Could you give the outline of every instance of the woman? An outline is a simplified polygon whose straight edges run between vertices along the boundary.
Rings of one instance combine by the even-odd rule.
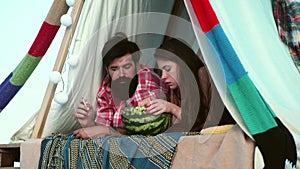
[[[157,66],[162,70],[162,79],[171,89],[170,99],[168,101],[160,99],[152,99],[147,105],[147,110],[149,114],[158,115],[164,112],[170,112],[173,116],[173,125],[170,130],[173,131],[200,131],[208,118],[211,122],[216,118],[220,122],[214,125],[232,124],[235,123],[233,119],[228,112],[226,108],[223,113],[208,115],[210,104],[210,83],[208,74],[204,65],[195,53],[186,43],[174,38],[168,38],[156,51],[154,55],[157,62]]]

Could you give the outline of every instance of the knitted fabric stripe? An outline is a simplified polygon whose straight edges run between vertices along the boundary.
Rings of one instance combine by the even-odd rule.
[[[213,10],[208,0],[197,1],[195,0],[191,0],[191,3],[196,14],[200,25],[203,30],[206,31],[205,35],[218,53],[217,57],[221,60],[227,84],[239,111],[249,130],[252,135],[258,132],[262,132],[266,131],[271,128],[277,126],[277,125],[273,117],[274,113],[270,110],[261,97],[253,83],[248,76],[237,55],[230,43],[218,20],[216,15]],[[252,122],[262,118],[264,119],[264,123],[260,123]],[[253,111],[254,107],[260,111]],[[207,8],[202,8],[201,6],[205,6]],[[212,28],[209,31],[208,28]]]
[[[237,106],[243,118],[243,119],[247,125],[247,127],[252,135],[264,132],[267,130],[277,126],[277,124],[274,119],[275,115],[271,109],[265,104],[264,100],[256,89],[254,85],[248,76],[244,76],[239,79],[239,80],[232,84],[228,86],[231,92]]]
[[[23,86],[16,86],[11,84],[9,80],[11,79],[12,75],[12,73],[1,83],[0,88],[0,112],[4,109],[9,102],[15,95],[20,89]]]
[[[30,49],[28,53],[29,54],[36,57],[43,56],[44,56],[54,38],[60,26],[52,25],[51,25],[44,21],[39,31],[37,36]]]
[[[34,57],[28,54],[24,57],[24,58],[19,64],[13,72],[13,75],[10,80],[11,84],[18,86],[20,86],[24,84],[27,80],[38,64],[42,58],[43,57]]]
[[[220,60],[221,60],[223,68],[225,75],[227,85],[229,85],[233,83],[243,76],[248,74],[247,73],[242,65],[231,44],[223,31],[223,30],[220,24],[218,24],[210,31],[206,33],[206,37],[209,39],[212,44],[213,47],[218,51]]]
[[[190,1],[194,9],[195,14],[196,14],[201,27],[203,32],[205,32],[205,33],[211,30],[215,25],[219,24],[219,20],[218,20],[216,15],[214,11],[208,0],[192,0]],[[203,12],[204,11],[206,12]]]

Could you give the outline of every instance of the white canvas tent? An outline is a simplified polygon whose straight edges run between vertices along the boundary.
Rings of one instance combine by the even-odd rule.
[[[93,55],[99,55],[101,47],[107,38],[115,32],[122,30],[127,30],[127,35],[133,35],[145,24],[150,22],[152,17],[154,17],[154,25],[160,24],[155,22],[155,18],[163,18],[167,15],[163,14],[151,13],[151,5],[145,1],[135,1],[127,8],[118,8],[118,6],[124,6],[126,3],[107,1],[85,1],[84,6],[78,26],[75,33],[72,45],[69,46],[70,51],[67,57],[79,57],[79,61],[77,67],[68,67],[68,73],[65,81],[66,83],[64,92],[68,94],[69,99],[67,104],[62,105],[52,102],[47,122],[42,137],[50,134],[53,132],[69,132],[77,127],[73,118],[72,113],[79,99],[83,96],[94,102],[94,94],[101,79],[98,75],[102,72],[97,68],[101,66],[100,57],[96,58],[88,58]],[[273,54],[276,55],[277,60],[275,62],[272,58],[264,57],[264,62],[257,62],[260,52],[266,52],[266,49],[257,49],[258,44],[249,47],[249,43],[243,44],[243,38],[256,40],[255,32],[253,29],[253,34],[243,34],[243,36],[239,36],[234,32],[243,32],[243,27],[232,27],[231,24],[235,25],[239,25],[241,21],[238,17],[228,20],[237,14],[230,12],[230,2],[218,3],[211,1],[217,12],[228,15],[218,15],[225,31],[229,36],[231,43],[235,45],[237,52],[241,55],[240,59],[248,71],[249,75],[264,98],[270,105],[274,111],[292,132],[298,144],[299,140],[299,129],[296,125],[297,121],[299,106],[296,102],[293,102],[298,95],[297,87],[300,82],[298,73],[292,62],[289,58],[289,54],[285,46],[278,39],[275,26],[272,20],[269,3],[257,0],[257,6],[252,2],[239,4],[241,7],[246,6],[250,9],[260,9],[255,16],[253,11],[245,11],[245,8],[235,9],[238,13],[243,14],[250,13],[254,15],[248,21],[253,21],[258,17],[262,18],[260,26],[255,29],[264,30],[264,40],[268,40],[267,44],[271,46],[276,46]],[[179,18],[176,18],[176,24],[187,26],[194,30],[196,35],[193,40],[187,33],[194,32],[185,30],[182,34],[181,29],[173,31],[168,26],[169,17],[166,17],[167,25],[158,31],[148,30],[149,27],[142,28],[141,34],[145,32],[150,33],[175,35],[188,41],[197,50],[197,43],[199,43],[201,50],[203,54],[203,58],[208,67],[222,100],[243,129],[247,133],[249,132],[232,101],[227,94],[227,90],[224,86],[224,77],[222,77],[222,70],[216,70],[215,65],[219,60],[211,60],[215,52],[209,49],[209,42],[205,40],[204,34],[197,30],[194,18],[191,18],[193,25]],[[34,121],[30,120],[27,124],[13,136],[13,140],[20,140],[28,139],[33,128]],[[125,25],[135,17],[141,17],[141,15],[127,15],[131,17],[121,17],[129,13],[141,13],[139,12],[149,12],[139,20],[139,24],[133,23]],[[113,9],[126,9],[128,13],[124,11],[109,14],[110,8],[105,8],[107,12],[95,10],[99,6],[111,7]],[[266,71],[265,66],[259,65],[263,63],[272,63],[267,72],[272,75],[269,80],[261,73]],[[87,43],[90,43],[95,37],[100,43],[87,49]],[[91,76],[89,71],[86,71],[86,64],[96,72]],[[143,45],[143,39],[138,39],[139,37],[132,36],[133,40],[140,41]],[[94,80],[87,89],[85,85],[85,81],[91,81]],[[283,63],[284,69],[279,71],[277,65]],[[273,78],[278,79],[280,83],[273,85]],[[111,22],[114,18],[120,18],[117,23]],[[278,97],[284,92],[285,100]],[[61,121],[62,117],[71,123],[67,123]],[[102,19],[95,19],[95,16],[102,16]],[[108,16],[99,15],[99,12],[102,12]],[[143,50],[146,54],[152,50]],[[76,76],[80,71],[83,76]],[[286,80],[293,83],[285,84]],[[283,91],[275,90],[279,88],[284,89]],[[91,31],[85,33],[86,28]],[[170,2],[164,2],[167,4],[174,4]],[[246,44],[249,48],[242,47]],[[145,49],[156,48],[154,47],[149,47]],[[187,0],[185,6],[189,5]],[[281,76],[286,74],[290,76]],[[97,39],[98,38],[103,38],[103,40]],[[284,114],[289,111],[288,115]],[[174,6],[170,5],[170,9]],[[138,6],[138,8],[130,8]],[[142,20],[146,18],[150,20]],[[282,77],[286,77],[283,81]],[[142,21],[146,22],[143,25]],[[192,16],[189,12],[189,16]],[[114,30],[107,28],[113,28]],[[256,36],[262,36],[261,34]]]

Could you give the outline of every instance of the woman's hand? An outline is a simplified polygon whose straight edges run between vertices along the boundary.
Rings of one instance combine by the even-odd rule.
[[[82,127],[86,127],[95,126],[94,117],[94,112],[92,106],[84,100],[82,99],[76,110],[74,114],[76,119],[81,125]]]
[[[146,107],[146,112],[153,115],[159,115],[165,112],[170,112],[170,108],[168,107],[169,103],[169,102],[166,101],[161,99],[153,99],[155,100],[150,100],[146,106],[147,108]]]
[[[163,113],[169,113],[173,114],[176,118],[177,119],[181,119],[181,108],[178,106],[172,103],[162,99],[155,99],[150,101],[149,101],[147,105],[145,106],[147,107],[146,112],[150,114],[157,115],[159,115]]]

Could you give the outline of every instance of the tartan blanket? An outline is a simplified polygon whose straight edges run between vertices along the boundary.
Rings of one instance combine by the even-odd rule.
[[[282,41],[289,47],[290,53],[294,62],[296,66],[300,67],[300,19],[300,2],[297,0],[272,0],[272,2],[273,14],[276,25],[278,29],[278,33]]]
[[[130,136],[114,135],[85,140],[76,138],[71,134],[56,134],[52,136],[49,136],[43,139],[41,145],[41,153],[39,161],[39,169],[50,168],[115,168],[119,169],[124,168],[154,168],[171,168],[173,158],[176,150],[177,142],[181,136],[186,135],[188,133],[178,132],[173,133],[164,133],[154,136],[132,135]]]

